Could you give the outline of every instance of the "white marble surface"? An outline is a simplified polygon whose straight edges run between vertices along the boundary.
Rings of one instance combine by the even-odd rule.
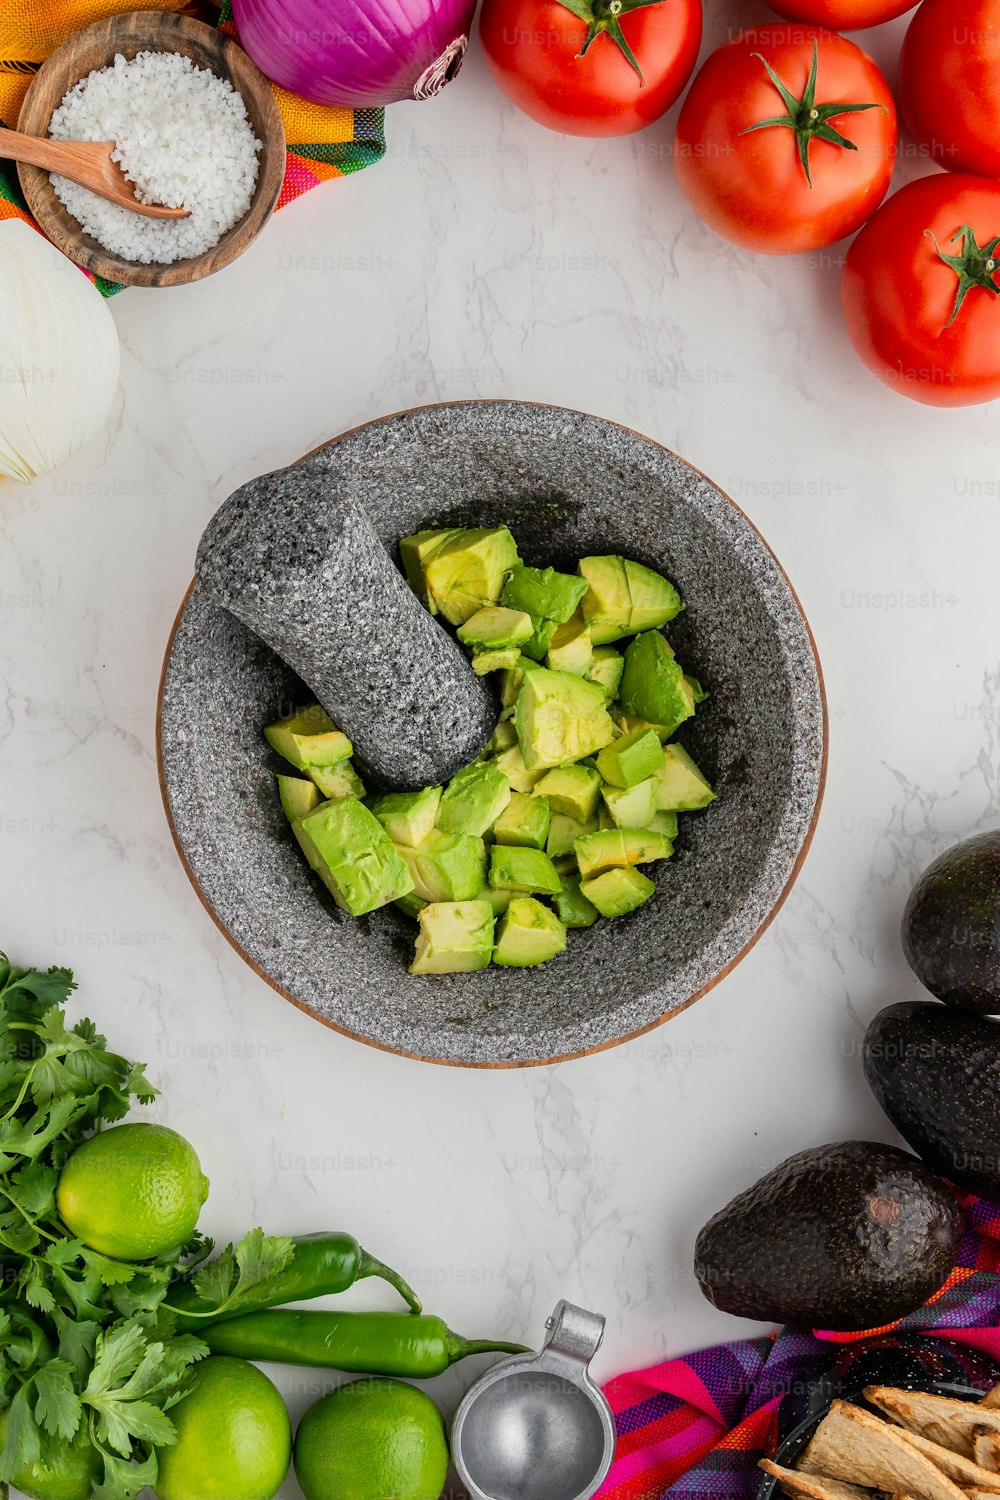
[[[549,135],[504,105],[476,55],[440,101],[391,111],[386,162],[283,210],[241,263],[190,289],[128,292],[112,304],[123,342],[123,392],[106,446],[32,488],[0,487],[0,941],[17,961],[74,965],[85,1006],[123,1051],[147,1059],[163,1092],[154,1113],[194,1139],[213,1182],[207,1224],[223,1238],[258,1222],[277,1232],[344,1226],[409,1275],[458,1331],[534,1338],[560,1295],[608,1314],[600,1376],[748,1330],[707,1306],[689,1272],[696,1228],[735,1191],[792,1150],[848,1136],[895,1137],[864,1088],[856,1049],[867,1018],[883,1004],[918,992],[897,946],[898,915],[914,874],[948,842],[997,822],[1000,787],[997,408],[929,412],[882,389],[858,366],[839,318],[834,251],[822,265],[752,258],[715,240],[688,211],[671,176],[669,119],[635,139],[600,144]],[[716,479],[750,513],[788,569],[816,632],[832,708],[827,798],[813,848],[787,907],[756,950],[709,997],[656,1033],[602,1055],[552,1068],[490,1073],[435,1068],[378,1053],[331,1033],[285,1004],[246,968],[207,919],[168,839],[154,768],[154,707],[161,656],[203,524],[233,487],[361,421],[419,403],[474,396],[520,397],[565,404],[625,422],[674,447]],[[286,1374],[281,1382],[299,1411],[317,1382]],[[711,35],[764,7],[720,7]],[[869,41],[890,62],[898,27]],[[436,1387],[447,1403],[463,1388],[455,1374]]]

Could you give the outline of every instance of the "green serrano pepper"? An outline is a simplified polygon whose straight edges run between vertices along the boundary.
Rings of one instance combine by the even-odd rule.
[[[249,1313],[204,1329],[199,1333],[214,1354],[232,1355],[251,1360],[333,1369],[345,1372],[424,1379],[440,1374],[456,1362],[474,1353],[527,1353],[525,1346],[511,1343],[464,1339],[450,1331],[441,1319],[428,1315],[377,1312],[373,1313],[279,1310]]]
[[[177,1314],[177,1332],[201,1331],[206,1323],[235,1318],[246,1312],[343,1292],[363,1278],[374,1276],[388,1282],[398,1291],[413,1313],[420,1313],[421,1301],[400,1275],[368,1254],[351,1235],[339,1232],[325,1232],[295,1238],[293,1257],[284,1270],[248,1290],[235,1307],[219,1309],[201,1298],[191,1281],[171,1287],[166,1305]]]

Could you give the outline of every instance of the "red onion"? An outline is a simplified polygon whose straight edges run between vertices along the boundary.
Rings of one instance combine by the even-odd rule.
[[[459,71],[468,41],[476,0],[233,0],[234,16],[242,45],[266,76],[286,89],[316,103],[360,108],[381,106],[405,99],[426,99],[438,93]]]

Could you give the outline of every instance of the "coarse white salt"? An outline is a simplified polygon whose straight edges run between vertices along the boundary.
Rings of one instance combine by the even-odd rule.
[[[144,218],[52,173],[50,180],[58,197],[86,232],[114,254],[133,262],[170,264],[209,251],[248,212],[257,180],[261,143],[255,136],[242,98],[229,82],[178,53],[145,51],[129,61],[119,54],[112,65],[89,73],[70,90],[52,116],[49,135],[58,140],[115,141],[113,159],[119,163],[142,201],[189,209],[188,218],[160,221]]]

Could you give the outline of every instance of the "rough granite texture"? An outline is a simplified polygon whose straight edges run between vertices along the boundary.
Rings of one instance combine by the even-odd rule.
[[[406,974],[415,927],[392,908],[357,921],[337,911],[305,864],[281,813],[273,777],[281,765],[261,738],[261,726],[303,700],[304,687],[272,651],[196,586],[179,623],[164,677],[160,754],[169,811],[195,883],[231,939],[276,987],[320,1017],[366,1041],[435,1060],[490,1065],[546,1060],[602,1046],[649,1026],[691,1000],[744,952],[772,913],[791,879],[818,807],[825,757],[825,705],[811,638],[791,589],[774,557],[746,519],[711,482],[666,449],[614,424],[565,410],[516,403],[478,402],[415,410],[356,429],[308,461],[309,470],[332,481],[331,493],[364,506],[386,548],[422,526],[508,523],[527,563],[569,568],[587,553],[620,552],[669,574],[688,603],[666,632],[687,669],[700,678],[713,695],[678,735],[716,785],[719,798],[706,812],[684,815],[674,858],[648,869],[657,885],[656,897],[631,915],[570,934],[567,952],[539,969],[414,978]]]
[[[444,781],[481,752],[493,732],[498,710],[492,687],[474,674],[463,651],[414,596],[372,526],[360,497],[339,485],[337,473],[319,455],[298,466],[263,476],[241,487],[220,508],[201,537],[196,568],[200,589],[249,627],[289,665],[352,741],[361,772],[385,788],[414,789]]]

